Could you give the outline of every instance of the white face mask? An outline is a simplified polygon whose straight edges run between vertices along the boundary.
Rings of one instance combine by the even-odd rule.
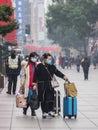
[[[33,62],[37,62],[37,58],[31,58],[32,63]]]

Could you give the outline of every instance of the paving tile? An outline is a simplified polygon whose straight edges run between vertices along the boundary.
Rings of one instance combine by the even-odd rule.
[[[6,127],[9,128],[10,127],[11,119],[9,118],[0,118],[0,128],[4,127],[5,129]]]
[[[87,117],[92,119],[93,118],[98,118],[98,117],[97,114],[98,116],[98,111],[87,111],[89,112],[85,111],[87,112],[83,111],[82,110],[82,114],[83,114]]]
[[[12,123],[12,128],[39,128],[38,124],[37,119],[32,117],[26,116],[24,117],[19,117],[13,118]]]
[[[13,106],[11,105],[1,104],[0,102],[0,111],[12,111]]]
[[[78,128],[79,129],[76,128],[74,129],[69,129],[72,130],[98,130],[98,128],[80,128],[82,129]]]
[[[87,119],[81,119],[73,120],[75,119],[71,120],[68,120],[70,119],[66,120],[66,122],[71,129],[73,129],[74,128],[75,129],[77,128],[80,129],[78,128],[83,129],[96,128],[98,127],[93,123]]]
[[[68,128],[65,122],[61,119],[58,119],[52,118],[50,119],[39,119],[39,123],[41,128],[48,128],[46,129],[52,128],[56,128],[54,129],[60,128],[58,129]]]
[[[17,108],[13,110],[13,118],[18,117],[25,117],[23,114],[23,109],[21,108]],[[31,112],[30,107],[27,111],[27,116],[31,116]],[[36,112],[36,114],[37,114],[37,113]]]
[[[17,108],[15,104],[14,103],[14,108],[13,108],[15,112],[22,112],[24,110],[21,108]]]
[[[60,128],[62,129],[58,128],[53,128],[49,127],[51,128],[43,128],[40,130],[71,130],[67,128]]]
[[[37,128],[32,128],[26,127],[28,128],[22,127],[24,128],[11,128],[11,130],[40,130],[40,127],[39,129]]]
[[[70,129],[71,130],[98,130],[98,128],[81,128],[83,129],[78,128],[72,129],[74,128]]]
[[[10,111],[0,111],[0,116],[1,120],[3,118],[11,118],[12,116],[12,111],[8,112]]]
[[[13,114],[13,118],[19,116],[21,116],[19,117],[23,116],[23,111],[22,110],[20,111],[14,111]]]
[[[98,127],[98,118],[94,119],[96,118],[91,118],[93,119],[89,119]]]
[[[91,105],[87,103],[89,102],[87,102],[82,99],[82,101],[78,101],[78,106],[81,106],[79,105],[83,106],[87,106]]]
[[[78,110],[81,111],[89,111],[87,110],[92,111],[96,111],[96,108],[92,106],[86,106],[82,105],[84,106],[81,105],[79,107],[78,105]]]
[[[10,130],[10,128],[2,128],[1,126],[0,130]]]

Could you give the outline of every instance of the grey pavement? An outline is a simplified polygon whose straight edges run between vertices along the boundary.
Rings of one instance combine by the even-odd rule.
[[[78,114],[77,119],[71,118],[73,119],[63,119],[62,116],[62,110],[60,114],[60,116],[55,116],[57,117],[53,118],[42,119],[41,111],[40,109],[36,111],[37,116],[35,117],[31,117],[30,114],[30,108],[28,111],[27,116],[24,116],[22,113],[22,109],[18,108],[16,108],[15,97],[14,95],[8,95],[6,94],[7,88],[7,84],[1,93],[0,96],[0,130],[61,130],[98,130],[98,100],[97,102],[98,96],[98,76],[97,78],[98,73],[98,69],[94,70],[92,66],[90,69],[89,79],[88,81],[84,81],[83,78],[83,72],[77,73],[75,67],[71,67],[73,68],[68,70],[67,69],[63,70],[61,69],[62,72],[67,75],[70,81],[75,82],[76,85],[78,90],[78,95],[77,100],[78,98]],[[60,87],[58,88],[61,92],[61,109],[63,109],[63,98],[65,94],[64,93],[64,88],[63,86],[64,82],[62,79],[58,78],[57,78],[60,84]],[[18,81],[17,89],[18,91],[19,83],[19,82]]]

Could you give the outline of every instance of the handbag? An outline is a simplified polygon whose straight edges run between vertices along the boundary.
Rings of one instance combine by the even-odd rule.
[[[77,95],[77,89],[75,85],[75,83],[70,83],[68,80],[68,83],[64,83],[64,88],[66,95],[67,96],[76,97]]]
[[[51,79],[51,84],[52,88],[56,88],[59,87],[59,84],[54,74],[53,77],[51,75],[47,68],[45,66],[45,68],[50,76],[52,80]]]
[[[34,110],[38,109],[39,107],[39,102],[37,94],[33,94],[30,99],[30,107]]]
[[[20,93],[19,92],[16,96],[16,107],[21,108],[26,108],[27,106],[27,100],[28,99],[24,98],[24,95]]]
[[[59,84],[55,77],[54,75],[51,81],[52,88],[60,87],[59,86]]]

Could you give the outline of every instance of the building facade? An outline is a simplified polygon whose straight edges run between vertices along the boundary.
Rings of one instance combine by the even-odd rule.
[[[25,1],[23,0],[15,0],[15,7],[16,5],[15,12],[15,17],[16,19],[19,23],[19,29],[17,31],[17,39],[20,46],[22,46],[24,42],[25,30],[25,23],[24,19],[25,11],[24,12],[25,6]]]
[[[45,36],[45,11],[44,0],[34,0],[32,3],[32,8],[31,15],[32,17],[31,22],[32,20],[31,29],[31,33],[34,43],[34,44],[43,45],[44,44]]]

